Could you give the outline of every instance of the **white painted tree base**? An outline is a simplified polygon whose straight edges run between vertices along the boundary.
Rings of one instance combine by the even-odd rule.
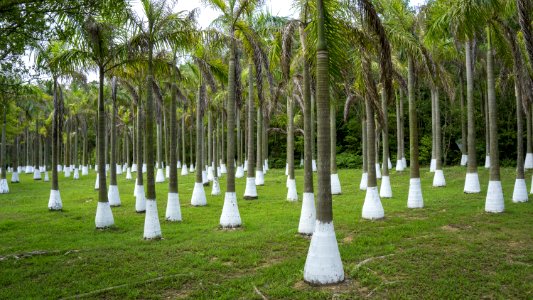
[[[440,170],[435,170],[433,181],[433,187],[442,187],[446,186],[445,176],[444,175],[443,170],[439,169]]]
[[[64,174],[65,178],[70,178],[71,174],[71,172],[70,167],[64,167],[63,170],[64,170]]]
[[[256,186],[263,186],[264,184],[264,176],[263,171],[256,170],[256,174],[255,179]]]
[[[430,172],[433,172],[431,173],[435,172],[436,168],[436,159],[434,158],[432,158],[430,164]]]
[[[180,206],[179,195],[178,193],[171,193],[169,192],[167,196],[167,204],[165,218],[168,221],[176,222],[178,221],[182,221],[181,208]]]
[[[146,211],[144,227],[144,232],[143,237],[148,240],[155,239],[160,239],[162,236],[158,213],[157,205],[156,200],[146,199]]]
[[[88,169],[88,167],[86,166],[82,166],[82,170],[81,175],[83,176],[87,176],[89,174]]]
[[[78,180],[80,175],[79,176],[79,172],[78,168],[75,168],[73,174],[73,178],[74,180]]]
[[[185,176],[188,175],[189,172],[188,171],[187,165],[185,164],[184,163],[181,169],[181,176]]]
[[[7,179],[0,179],[0,194],[4,194],[9,193],[9,188],[8,184]]]
[[[396,167],[396,171],[401,172],[405,170],[403,166],[403,163],[401,159],[399,160],[397,160]]]
[[[384,217],[384,210],[379,196],[377,187],[367,187],[366,194],[362,210],[362,218],[371,220],[380,219]]]
[[[120,195],[119,193],[118,186],[116,185],[109,185],[108,196],[109,205],[113,207],[117,207],[121,205]]]
[[[486,198],[485,207],[485,211],[491,213],[500,213],[504,211],[504,201],[503,192],[502,188],[501,181],[489,181],[489,183]]]
[[[376,174],[376,179],[381,179],[382,177],[380,165],[381,164],[377,163],[375,164]]]
[[[195,183],[191,199],[191,205],[196,206],[203,206],[207,205],[207,203],[206,196],[204,188],[203,183],[201,183],[195,182]]]
[[[490,156],[487,155],[485,158],[485,163],[484,167],[487,169],[489,169],[491,165],[490,162]]]
[[[515,181],[512,200],[515,203],[527,202],[528,200],[528,195],[526,183],[525,179],[516,179]]]
[[[194,165],[192,163],[189,168],[189,173],[191,173],[195,171]]]
[[[242,166],[238,166],[236,170],[235,178],[236,176],[236,178],[240,178],[244,177],[244,171]]]
[[[389,156],[388,161],[388,169],[391,170],[392,168],[392,164]]]
[[[156,174],[155,182],[158,183],[163,183],[165,181],[165,177],[163,171],[163,169],[159,168],[158,167]]]
[[[131,169],[132,172],[137,172],[138,171],[138,167],[136,163],[133,163]]]
[[[220,226],[223,228],[232,228],[241,227],[242,223],[238,207],[236,193],[234,192],[226,192],[225,195],[224,203],[220,219]]]
[[[128,167],[126,170],[126,180],[132,180],[132,173],[130,168]]]
[[[99,189],[99,173],[97,173],[96,176],[95,184],[94,189],[97,190]]]
[[[62,202],[59,190],[51,190],[50,193],[48,205],[48,209],[54,211],[58,210],[62,210]]]
[[[165,168],[165,177],[168,178],[170,177],[170,166],[167,165]]]
[[[527,169],[533,169],[533,153],[527,153],[525,159],[524,164],[524,168]]]
[[[202,170],[202,183],[205,185],[207,185],[209,182],[207,178],[207,172],[204,170]]]
[[[17,171],[20,175],[23,171],[23,168],[20,166],[17,167]]]
[[[44,180],[44,182],[49,182],[49,176],[48,171],[45,171]]]
[[[405,157],[402,157],[402,164],[404,169],[406,169],[408,167],[406,161]]]
[[[119,164],[117,164],[116,167],[116,173],[117,175],[121,175],[123,173],[122,166]]]
[[[379,196],[382,198],[392,198],[392,190],[390,180],[390,176],[382,176],[381,186],[380,187]]]
[[[244,195],[244,199],[257,199],[258,195],[257,194],[257,190],[254,177],[247,177],[246,181],[246,185]]]
[[[467,173],[466,175],[464,189],[464,193],[480,193],[480,185],[478,175],[477,173]]]
[[[288,164],[289,163],[286,163],[285,174],[285,176],[288,176],[289,175]]]
[[[39,180],[43,179],[41,177],[41,173],[39,169],[37,168],[35,168],[33,174],[33,180]]]
[[[227,174],[227,169],[226,164],[222,164],[220,165],[221,171],[220,173],[223,174]]]
[[[290,176],[286,175],[286,188],[290,187],[289,186],[289,184]]]
[[[338,195],[342,194],[341,184],[337,173],[333,174],[330,174],[331,190],[331,194],[334,195]]]
[[[339,250],[334,229],[333,222],[327,223],[323,223],[318,219],[316,223],[308,252],[304,270],[304,280],[310,284],[319,285],[333,284],[344,281],[344,272]]]
[[[361,189],[359,190],[365,190],[367,189],[368,179],[368,174],[367,172],[363,172],[362,175],[359,188]]]
[[[462,154],[461,157],[460,165],[462,166],[466,166],[468,161],[468,155]]]
[[[246,159],[244,163],[244,169],[243,167],[244,172],[247,172],[248,165],[248,161]]]
[[[289,179],[287,195],[287,200],[292,202],[297,201],[298,201],[298,195],[296,185],[296,180],[294,179]]]
[[[145,186],[136,184],[135,192],[136,201],[135,205],[135,209],[137,213],[141,213],[146,211],[146,201],[144,187]]]
[[[207,180],[211,182],[211,180],[212,182],[214,178],[214,174],[213,167],[211,166],[209,166],[207,170]]]
[[[182,164],[181,161],[178,160],[176,168],[177,167],[178,169],[182,168]]]
[[[20,181],[19,174],[15,169],[12,173],[11,179],[11,183],[19,183]]]
[[[147,165],[144,163],[142,166],[142,172],[145,173],[147,172]]]
[[[25,173],[27,174],[31,174],[33,172],[33,168],[30,166],[26,166],[25,169]]]
[[[315,206],[314,193],[307,193],[303,192],[303,199],[301,212],[298,229],[298,233],[305,235],[312,235],[313,233],[316,222],[316,210]]]
[[[408,196],[407,207],[410,208],[423,208],[424,206],[423,198],[422,194],[421,183],[420,178],[410,178],[410,182]]]
[[[216,196],[216,195],[220,195],[221,191],[219,181],[217,177],[214,177],[212,182],[213,182],[212,186],[211,195]]]
[[[95,172],[98,172],[98,166],[96,163],[94,167]],[[60,167],[58,164],[58,172],[60,172]]]
[[[312,170],[313,172],[317,172],[317,167],[316,160],[313,159],[312,162]]]
[[[268,170],[266,171],[270,170],[268,160],[269,159],[265,159],[264,164],[264,170]]]
[[[95,219],[95,225],[97,229],[104,229],[114,225],[114,220],[111,208],[109,202],[98,202],[96,214]]]

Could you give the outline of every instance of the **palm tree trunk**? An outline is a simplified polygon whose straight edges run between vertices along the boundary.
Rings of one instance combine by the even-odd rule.
[[[98,201],[104,203],[108,202],[107,193],[106,175],[105,160],[105,154],[106,150],[105,145],[106,134],[105,129],[106,129],[105,114],[104,84],[104,68],[100,66],[99,75],[99,86],[98,109],[98,148],[99,152],[98,159],[98,165],[99,187],[98,192],[99,194]]]
[[[244,199],[249,200],[253,199],[257,199],[257,193],[255,188],[254,190],[255,180],[255,152],[254,137],[255,129],[254,131],[255,116],[254,89],[253,66],[250,62],[248,66],[249,70],[248,75],[249,82],[248,87],[249,90],[248,95],[248,99],[247,108],[248,108],[247,129],[247,181],[246,185],[247,189],[245,190]],[[259,144],[257,147],[260,148]]]
[[[293,101],[290,96],[287,99],[287,115],[288,119],[287,134],[287,151],[288,167],[289,179],[295,180],[294,173],[294,130],[293,109],[294,109],[293,105]]]
[[[110,186],[117,186],[117,175],[116,171],[117,159],[117,132],[116,130],[117,114],[116,95],[112,95],[112,105],[111,128],[111,135],[110,146],[111,150],[110,159]]]
[[[330,138],[331,136],[330,143],[330,150],[331,154],[330,159],[331,174],[337,174],[336,155],[336,133],[337,135],[336,128],[336,105],[332,102],[334,101],[330,101],[330,112],[329,116],[330,126]]]
[[[314,146],[313,145],[313,136],[312,132],[313,128],[311,97],[311,80],[309,70],[309,66],[307,60],[304,60],[303,65],[303,89],[304,112],[304,193],[314,193],[312,163]],[[307,53],[305,41],[305,30],[301,25],[300,30],[300,37],[305,53]],[[314,200],[313,202],[313,209],[314,207]]]
[[[383,113],[382,137],[382,148],[383,146],[382,153],[382,176],[389,176],[388,162],[389,158],[389,145],[388,122],[388,114],[387,95],[385,89],[382,92],[381,102]]]
[[[416,107],[415,101],[414,78],[414,64],[411,57],[409,57],[408,62],[408,86],[409,108],[409,125],[410,139],[410,179],[416,179],[420,178],[419,165],[419,156],[418,133],[418,127]]]
[[[196,183],[203,183],[202,173],[203,167],[202,156],[203,158],[202,151],[203,127],[202,124],[202,111],[201,102],[203,99],[203,89],[204,87],[202,83],[199,88],[198,97],[196,107],[196,154],[195,152],[196,160]]]
[[[170,106],[170,139],[169,164],[170,168],[169,173],[169,193],[178,193],[177,165],[177,141],[178,137],[177,130],[177,120],[176,116],[177,100],[177,87],[176,83],[173,83],[172,86]]]
[[[467,155],[467,125],[465,121],[465,110],[464,95],[464,91],[463,72],[460,72],[459,81],[459,88],[460,110],[461,132],[461,141],[462,145],[461,150],[462,155]]]
[[[263,116],[262,112],[263,108],[261,104],[262,103],[259,103],[257,111],[257,128],[256,132],[257,144],[256,142],[257,147],[256,152],[257,150],[256,159],[256,173],[262,172],[263,170],[263,157],[262,153],[263,147],[263,140],[262,142],[263,132],[262,130],[263,126]],[[256,179],[257,181],[257,177],[256,175]]]
[[[144,186],[143,179],[143,160],[144,156],[143,151],[143,141],[144,139],[142,134],[144,126],[143,125],[143,120],[142,103],[139,102],[137,106],[137,111],[136,116],[137,120],[136,125],[137,136],[136,143],[137,144],[136,149],[137,153],[136,155],[137,161],[136,159],[137,167],[137,180],[136,184],[140,186]]]
[[[440,106],[439,99],[439,92],[437,88],[436,88],[434,94],[435,124],[436,124],[435,129],[435,148],[436,170],[442,170],[442,144],[441,140],[442,136],[441,129]]]
[[[376,168],[374,167],[376,163],[376,154],[377,154],[375,145],[376,145],[375,117],[374,110],[370,102],[371,100],[367,95],[365,103],[366,115],[367,143],[367,153],[366,151],[368,168],[367,175],[368,176],[367,183],[367,188],[377,187]]]
[[[470,40],[465,43],[466,63],[467,91],[467,135],[468,139],[467,143],[468,157],[468,164],[467,173],[477,173],[477,163],[475,143],[475,128],[474,107],[473,88],[474,90],[473,73],[472,51],[471,47],[472,43]]]

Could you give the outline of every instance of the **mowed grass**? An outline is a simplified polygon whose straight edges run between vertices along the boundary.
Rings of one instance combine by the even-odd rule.
[[[367,221],[360,218],[365,192],[359,190],[361,170],[339,170],[343,194],[333,197],[334,222],[346,276],[345,283],[327,287],[313,287],[303,283],[303,269],[310,240],[297,234],[303,184],[303,170],[296,170],[300,202],[287,203],[284,170],[270,170],[265,177],[265,186],[258,187],[259,200],[247,201],[242,199],[246,178],[237,179],[237,192],[243,228],[235,230],[222,230],[218,227],[224,196],[210,196],[211,187],[207,187],[208,203],[207,207],[190,207],[194,176],[178,176],[183,223],[171,223],[164,220],[166,204],[167,183],[157,184],[157,196],[163,239],[158,241],[143,241],[144,214],[135,213],[133,191],[134,181],[125,181],[125,175],[120,175],[119,186],[123,206],[113,209],[116,227],[103,231],[95,229],[94,220],[97,202],[94,171],[77,181],[60,176],[60,188],[64,209],[61,213],[47,210],[50,183],[32,181],[31,175],[22,174],[20,184],[10,184],[10,194],[0,195],[0,298],[61,298],[82,295],[87,298],[141,298],[260,299],[264,296],[270,299],[347,299],[373,297],[378,298],[533,298],[533,203],[514,204],[511,200],[515,175],[512,168],[502,170],[506,212],[498,215],[484,213],[484,203],[488,181],[488,170],[479,169],[482,194],[466,195],[462,192],[466,169],[458,167],[445,168],[447,188],[431,188],[432,175],[425,166],[421,171],[425,208],[413,210],[406,207],[409,178],[409,172],[391,173],[394,198],[382,200],[387,218],[380,221]],[[40,250],[44,252],[32,255],[27,253]],[[220,182],[225,191],[225,176]]]

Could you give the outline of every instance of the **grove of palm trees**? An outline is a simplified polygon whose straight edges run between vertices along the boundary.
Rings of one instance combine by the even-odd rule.
[[[528,198],[533,192],[533,2],[529,0],[267,0],[144,0],[128,1],[8,0],[0,3],[0,143],[0,299],[50,298],[353,299],[364,298],[533,298],[533,208]]]

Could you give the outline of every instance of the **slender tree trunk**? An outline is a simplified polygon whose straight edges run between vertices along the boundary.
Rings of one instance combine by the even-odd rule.
[[[330,158],[331,162],[330,161],[331,174],[337,174],[336,153],[336,133],[337,135],[336,128],[336,106],[334,102],[335,101],[330,101],[330,112],[329,116],[330,126],[330,150],[331,154]]]
[[[500,181],[500,175],[499,152],[498,141],[497,110],[495,89],[494,66],[494,59],[491,38],[491,31],[488,27],[487,30],[488,39],[487,46],[488,46],[487,53],[487,92],[488,96],[487,98],[488,116],[490,151],[490,181]]]
[[[482,107],[483,112],[484,116],[485,126],[485,150],[486,156],[490,156],[490,141],[491,143],[490,136],[490,125],[489,121],[488,100],[488,86],[487,89],[485,97],[481,97],[484,104]],[[481,94],[483,95],[483,91]]]
[[[4,104],[3,111],[2,135],[1,140],[0,159],[1,173],[1,179],[4,180],[6,179],[7,166],[6,153],[6,121],[7,109],[7,105]],[[7,191],[2,191],[5,192]]]
[[[365,111],[361,113],[362,138],[362,148],[363,168],[363,173],[368,173],[368,145],[367,130],[366,103],[364,104],[365,110]]]
[[[237,165],[239,168],[242,164],[242,145],[241,141],[242,137],[241,128],[241,110],[238,106],[236,114],[237,116],[237,124],[236,122],[237,130]],[[218,145],[218,142],[217,142],[215,147],[219,146]],[[217,121],[218,123],[218,119],[217,117]]]
[[[376,162],[376,154],[377,154],[375,146],[376,142],[375,132],[375,124],[374,109],[370,103],[371,99],[366,95],[365,107],[366,111],[367,143],[367,154],[368,174],[367,188],[377,187],[376,170],[375,166]]]
[[[117,123],[117,116],[118,110],[117,112],[116,95],[116,91],[112,91],[112,104],[111,127],[111,133],[110,146],[111,150],[110,159],[110,185],[117,186],[117,175],[116,171],[117,161],[117,132],[116,128],[117,126],[116,121]],[[116,86],[116,81],[112,83]],[[117,79],[113,78],[113,82]],[[113,89],[116,89],[114,85]],[[113,200],[112,203],[113,205]]]
[[[232,41],[230,52],[229,66],[228,85],[227,110],[227,158],[226,162],[227,166],[226,193],[235,193],[235,168],[234,164],[235,154],[235,108],[236,104],[235,81],[235,67],[236,69],[235,60],[235,46]],[[234,34],[232,31],[231,35],[233,38]]]
[[[263,144],[262,140],[263,134],[262,128],[263,126],[263,121],[262,106],[260,102],[258,107],[257,114],[257,133],[256,131],[257,144],[256,142],[257,147],[256,152],[257,150],[256,161],[256,170],[262,172],[263,170],[263,154],[262,156]]]
[[[202,172],[203,169],[202,152],[203,126],[202,125],[202,107],[201,103],[203,100],[203,95],[205,87],[202,82],[199,88],[197,101],[196,108],[196,163],[196,183],[203,183]]]
[[[465,111],[464,95],[464,91],[463,72],[460,72],[459,81],[459,88],[460,110],[461,132],[461,144],[462,142],[461,153],[464,155],[468,154],[467,153],[467,125],[465,121],[465,115],[466,109]]]
[[[467,135],[468,139],[467,143],[468,159],[468,164],[467,173],[477,173],[477,163],[475,143],[475,130],[474,107],[473,88],[474,88],[472,64],[472,51],[471,47],[472,43],[470,40],[465,43],[466,63],[467,92],[467,125],[468,133]]]
[[[419,167],[419,158],[417,118],[415,99],[414,80],[414,64],[410,56],[408,59],[408,87],[409,109],[409,122],[410,144],[410,178],[414,179],[416,178],[420,178]]]
[[[293,101],[289,95],[287,98],[287,115],[288,119],[287,134],[287,149],[288,167],[289,179],[295,179],[294,174],[294,125],[293,114]]]
[[[435,122],[435,148],[436,170],[442,170],[442,146],[441,137],[442,139],[441,126],[440,108],[439,97],[439,92],[438,88],[435,88],[434,95]]]
[[[169,164],[170,168],[169,173],[169,193],[178,193],[177,165],[177,141],[178,137],[177,132],[177,120],[176,116],[177,100],[177,87],[176,83],[172,83],[171,91],[170,112],[170,135],[169,139],[170,143],[169,159]]]
[[[186,136],[185,117],[186,116],[182,115],[181,120],[181,124],[182,124],[181,128],[182,128],[181,133],[181,137],[182,145],[181,143],[182,153],[182,160],[183,164],[186,164]]]
[[[304,193],[313,193],[314,191],[313,177],[312,164],[314,144],[312,140],[314,136],[312,132],[313,128],[311,96],[311,81],[308,62],[304,58],[303,65],[303,86],[304,116]],[[307,53],[305,39],[305,31],[302,25],[300,28],[300,37],[305,53]]]
[[[136,148],[137,152],[136,156],[137,158],[137,185],[142,186],[144,185],[143,180],[143,160],[144,156],[143,149],[143,145],[144,135],[142,134],[144,126],[143,121],[143,117],[142,104],[140,101],[137,106],[137,123],[136,121],[137,138],[136,142],[137,144]]]
[[[387,95],[385,89],[383,89],[381,97],[381,102],[383,113],[384,120],[383,118],[382,135],[383,153],[382,160],[382,176],[389,176],[388,162],[389,158],[389,145],[388,122],[388,114],[387,99]]]
[[[108,202],[107,191],[106,177],[105,158],[105,154],[106,150],[105,145],[106,132],[105,111],[104,86],[104,68],[100,66],[99,71],[99,86],[98,109],[98,148],[99,152],[98,159],[98,165],[99,187],[98,191],[99,195],[98,200],[100,202]]]
[[[254,136],[255,110],[254,105],[253,72],[253,67],[251,63],[249,65],[249,82],[248,105],[248,116],[247,139],[248,164],[247,167],[247,178],[255,178],[255,157]]]

